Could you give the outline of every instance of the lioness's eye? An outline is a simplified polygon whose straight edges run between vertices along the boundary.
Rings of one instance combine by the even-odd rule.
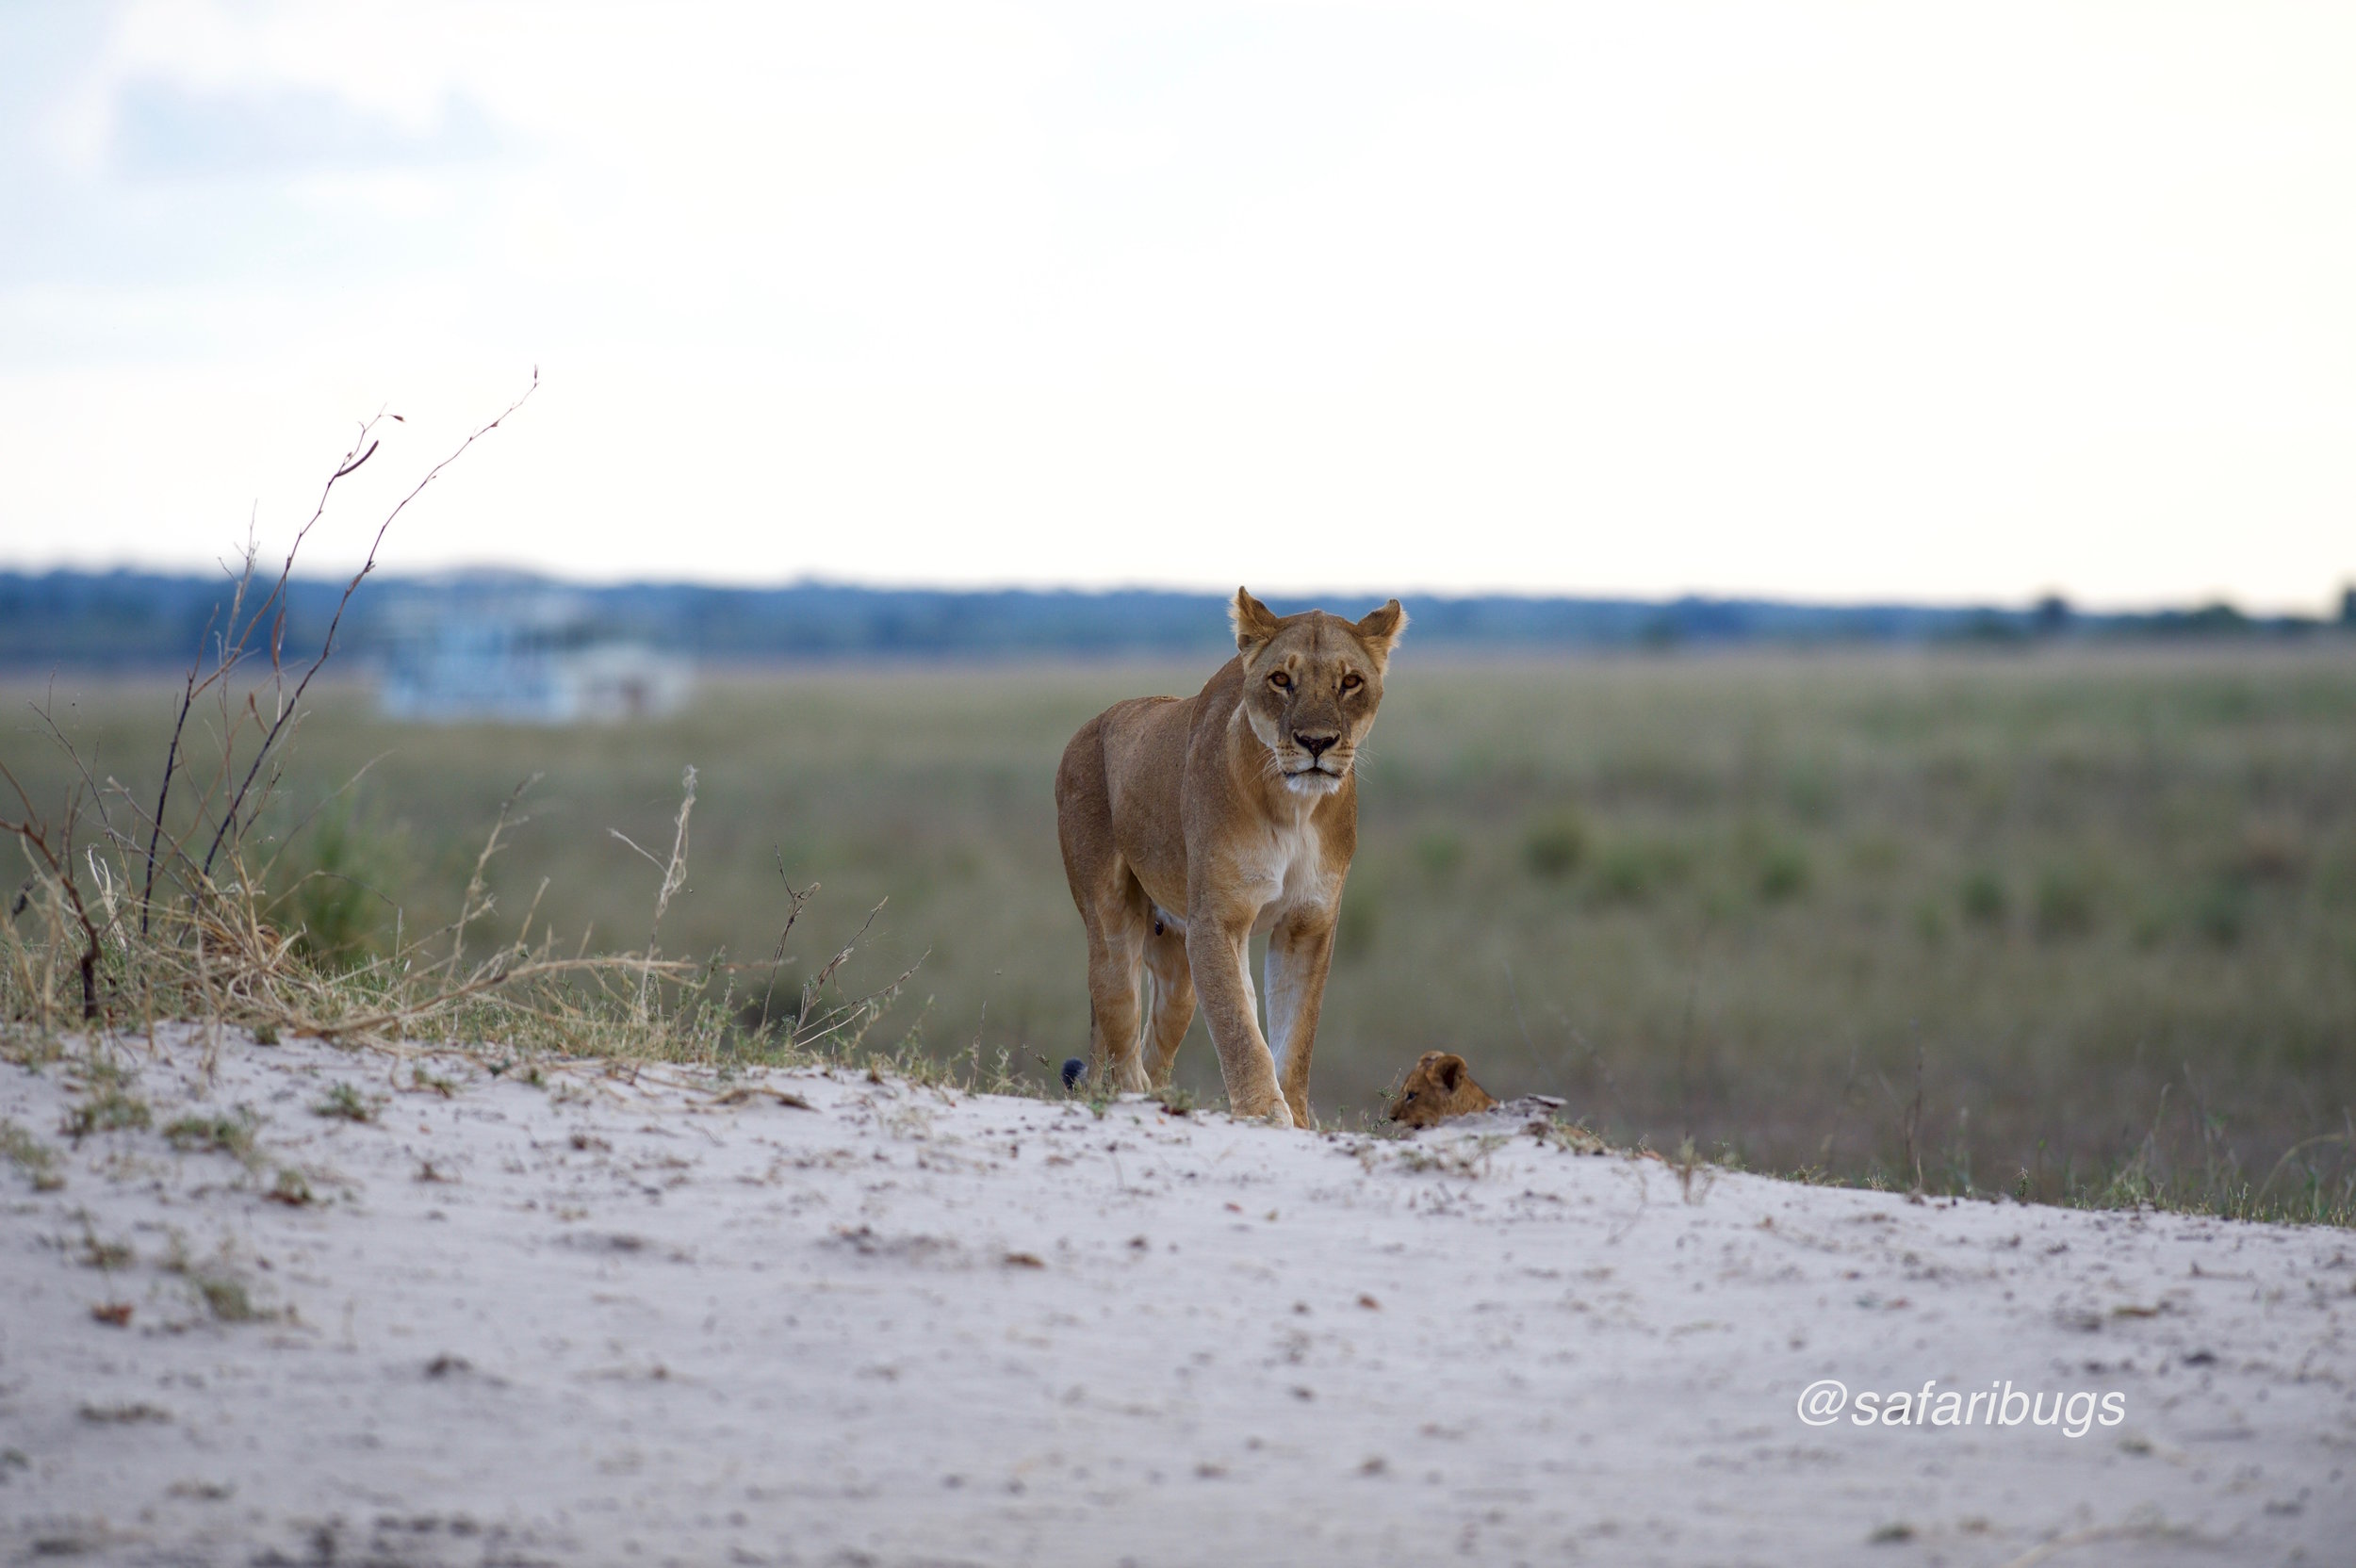
[[[1341,683],[1342,690],[1347,691],[1356,690],[1364,684],[1362,678],[1353,673],[1345,676]]]
[[[1270,676],[1270,683],[1280,689],[1287,689],[1291,684],[1290,677],[1284,672],[1279,671]]]

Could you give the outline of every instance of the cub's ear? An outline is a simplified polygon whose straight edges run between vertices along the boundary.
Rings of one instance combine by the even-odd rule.
[[[1452,1093],[1458,1088],[1467,1068],[1461,1057],[1451,1054],[1443,1055],[1436,1067],[1435,1072],[1443,1087]]]
[[[1369,612],[1356,623],[1357,633],[1378,659],[1385,660],[1398,644],[1409,622],[1409,618],[1397,598],[1392,598],[1382,607]]]
[[[1229,615],[1239,653],[1248,656],[1270,641],[1279,629],[1278,618],[1245,588],[1239,586],[1230,606]]]

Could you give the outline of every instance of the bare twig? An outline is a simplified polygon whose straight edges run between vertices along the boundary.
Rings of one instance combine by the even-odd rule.
[[[770,1013],[777,975],[786,957],[785,949],[791,934],[804,908],[819,890],[821,885],[813,880],[803,890],[795,890],[787,877],[780,845],[775,849],[780,878],[788,894],[789,907],[770,965],[756,1033],[765,1033],[770,1022]]]
[[[803,988],[792,1037],[799,1040],[817,997],[835,973],[849,958],[888,901],[888,897],[878,902],[854,935]]]
[[[0,830],[14,834],[49,872],[50,877],[65,899],[82,931],[86,942],[79,963],[82,996],[82,1017],[87,1021],[98,1017],[96,969],[102,951],[99,929],[90,917],[72,872],[70,841],[62,852],[50,844],[47,825],[39,820],[27,792],[4,763],[0,763],[0,774],[13,789],[25,813],[21,820],[0,819]]]
[[[330,656],[345,612],[362,581],[373,571],[380,547],[393,522],[418,495],[475,443],[517,411],[537,389],[536,368],[531,386],[496,417],[468,435],[457,448],[427,472],[380,522],[362,565],[343,590],[317,656],[301,678],[291,697],[283,705],[267,730],[251,766],[229,802],[202,865],[202,874],[207,878],[223,841],[237,821],[246,796],[288,720],[297,710],[313,678]],[[365,452],[356,460],[349,460],[334,478],[340,478],[368,459]],[[324,509],[327,494],[323,490],[319,509]],[[294,555],[289,551],[288,571]],[[303,533],[313,525],[305,523]]]
[[[168,801],[177,768],[180,741],[197,691],[203,640],[201,636],[199,653],[188,671],[183,698],[169,743],[147,848],[140,913],[140,934],[144,939],[149,933],[158,850]],[[208,617],[204,636],[209,636],[214,622]]]

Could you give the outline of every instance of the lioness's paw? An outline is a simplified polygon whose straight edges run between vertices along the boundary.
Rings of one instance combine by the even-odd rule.
[[[1298,1124],[1288,1104],[1281,1099],[1267,1111],[1262,1119],[1270,1126],[1286,1130],[1294,1130]]]

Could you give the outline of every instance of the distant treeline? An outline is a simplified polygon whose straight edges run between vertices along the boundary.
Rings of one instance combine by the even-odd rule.
[[[931,591],[803,583],[770,589],[654,583],[581,589],[503,575],[370,580],[354,598],[339,634],[344,654],[363,661],[384,653],[421,610],[459,596],[562,591],[602,631],[722,662],[888,656],[1108,654],[1206,651],[1225,645],[1225,601],[1219,595],[1164,591]],[[2300,617],[2250,617],[2225,604],[2138,614],[2083,614],[2056,597],[2023,608],[1824,605],[1691,596],[1666,600],[1410,595],[1414,639],[1419,645],[1504,651],[1940,643],[2008,644],[2056,638],[2300,637],[2335,623]],[[231,588],[221,577],[61,571],[37,575],[0,571],[0,666],[126,667],[182,663],[220,632]],[[306,578],[290,583],[283,638],[290,658],[317,651],[345,583]],[[1343,612],[1371,607],[1365,593],[1268,597],[1280,612],[1319,605]],[[2356,629],[2356,588],[2345,595],[2336,625]]]

